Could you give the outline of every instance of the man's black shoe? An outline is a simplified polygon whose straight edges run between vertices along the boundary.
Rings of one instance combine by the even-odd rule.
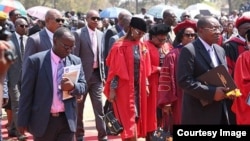
[[[77,139],[75,140],[80,141],[84,141],[84,137],[82,135],[81,137],[77,137]]]

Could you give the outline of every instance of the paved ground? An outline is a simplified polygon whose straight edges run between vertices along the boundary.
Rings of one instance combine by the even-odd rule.
[[[89,98],[88,96],[85,104],[84,115],[85,131],[86,131],[85,136],[85,141],[97,141],[97,132],[95,127],[94,116],[93,109]],[[2,127],[3,125],[2,132],[3,138],[8,141],[17,141],[17,139],[15,138],[8,138],[7,130],[4,125],[7,123],[6,116],[6,114],[3,109],[3,114]],[[109,141],[121,141],[120,137],[118,136],[109,136]],[[33,141],[32,137],[31,135],[27,133],[26,135],[30,138],[26,141]],[[145,141],[144,139],[140,139],[137,141]],[[105,102],[105,98],[104,97],[103,102]]]

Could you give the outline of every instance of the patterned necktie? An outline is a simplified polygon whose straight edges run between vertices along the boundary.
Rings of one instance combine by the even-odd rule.
[[[62,60],[60,60],[58,64],[57,71],[57,79],[58,89],[57,93],[59,98],[62,99],[62,94],[61,85],[60,87],[62,78],[64,71],[64,65]]]
[[[214,66],[214,67],[218,66],[218,61],[213,47],[209,48],[211,49],[208,49],[209,54]]]
[[[24,47],[23,40],[23,36],[20,36],[20,46],[21,54],[22,58],[24,54]]]

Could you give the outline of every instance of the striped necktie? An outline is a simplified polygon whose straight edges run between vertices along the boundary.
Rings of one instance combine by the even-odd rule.
[[[64,71],[64,65],[62,60],[60,60],[58,64],[57,71],[57,79],[58,89],[57,93],[59,98],[62,99],[62,94],[61,85],[60,87],[62,78]]]

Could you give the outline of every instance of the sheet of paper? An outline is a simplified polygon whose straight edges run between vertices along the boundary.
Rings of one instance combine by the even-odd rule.
[[[81,64],[77,65],[73,65],[64,67],[64,72],[63,77],[67,77],[74,83],[76,83],[79,78],[80,71],[81,67]],[[69,92],[70,91],[63,91],[63,97],[62,95],[63,100],[69,99],[73,97]]]

